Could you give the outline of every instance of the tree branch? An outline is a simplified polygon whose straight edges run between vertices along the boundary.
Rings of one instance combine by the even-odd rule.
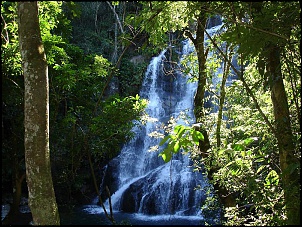
[[[6,42],[7,45],[9,42],[9,35],[7,29],[7,25],[4,18],[2,14],[1,13],[1,18],[4,24],[4,26],[2,30],[5,30],[6,36],[6,38],[2,33],[1,31],[1,35]]]
[[[124,33],[124,31],[121,23],[118,15],[115,10],[112,6],[110,2],[108,1],[105,2],[109,5],[110,8],[113,12],[116,18],[120,28],[121,32]]]

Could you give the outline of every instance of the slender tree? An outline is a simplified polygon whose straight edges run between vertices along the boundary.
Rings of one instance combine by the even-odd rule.
[[[34,225],[60,225],[59,215],[52,181],[50,160],[49,147],[49,97],[48,74],[48,68],[40,31],[38,13],[38,4],[35,0],[34,2],[19,2],[17,7],[19,27],[19,38],[20,50],[23,63],[24,82],[25,86],[24,107],[25,117],[24,121],[25,131],[25,153],[26,175],[29,197],[29,205],[33,218]]]
[[[300,183],[298,168],[297,168],[299,161],[295,156],[295,148],[292,130],[291,127],[290,116],[286,93],[282,77],[282,73],[280,61],[280,48],[276,45],[270,45],[267,61],[267,66],[270,78],[272,82],[270,86],[271,92],[271,96],[275,121],[275,126],[276,130],[275,133],[278,143],[279,153],[279,158],[284,184],[284,192],[287,214],[287,223],[291,225],[300,225]]]

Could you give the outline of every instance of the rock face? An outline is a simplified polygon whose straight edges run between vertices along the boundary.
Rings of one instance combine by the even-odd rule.
[[[146,62],[145,61],[145,57],[142,55],[138,55],[133,57],[130,59],[130,63],[131,62],[135,64],[138,64]]]
[[[196,206],[196,200],[204,201],[206,197],[205,195],[199,196],[198,192],[194,192],[194,189],[201,179],[202,181],[202,177],[198,177],[198,173],[194,176],[196,180],[192,180],[191,173],[187,173],[189,179],[182,179],[180,173],[175,179],[163,177],[160,176],[165,175],[167,170],[170,170],[168,164],[167,167],[160,168],[152,173],[132,183],[124,192],[121,199],[120,208],[123,212],[140,213],[151,215],[166,214],[175,214],[190,215],[195,214],[198,209]],[[174,162],[173,174],[177,175],[174,171],[179,172],[181,171],[181,164],[176,159]]]
[[[209,19],[206,27],[208,29],[218,25],[222,24],[222,21],[220,16],[218,15],[214,15],[216,16],[212,16],[210,20]]]

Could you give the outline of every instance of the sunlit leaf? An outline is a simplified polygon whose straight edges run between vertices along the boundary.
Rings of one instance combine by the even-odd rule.
[[[160,153],[159,156],[161,156],[165,163],[169,162],[171,159],[172,155],[169,153]]]
[[[167,143],[167,140],[171,138],[171,135],[169,135],[165,136],[160,142],[159,145],[162,146],[166,141]]]
[[[230,162],[226,165],[224,166],[227,167],[233,164],[235,162],[233,161]]]
[[[195,144],[198,145],[199,145],[199,140],[196,134],[194,132],[196,131],[193,131],[192,136],[192,138]]]
[[[232,144],[231,148],[232,147],[235,151],[243,151],[245,148],[245,146],[241,144]]]
[[[177,153],[179,151],[180,147],[180,143],[181,142],[177,141],[174,146],[174,153]]]
[[[266,183],[264,184],[267,186],[274,185],[278,185],[279,181],[279,177],[276,171],[275,170],[271,170],[265,179]]]
[[[259,167],[256,173],[258,174],[259,173],[267,166],[263,165]]]
[[[256,158],[255,161],[256,162],[261,162],[265,161],[265,158],[260,156]]]
[[[188,131],[188,128],[184,127],[178,132],[178,138],[181,138],[183,134],[184,134],[187,129]]]
[[[192,138],[196,145],[199,145],[199,140],[204,140],[204,137],[202,133],[198,131],[194,130],[192,132]]]
[[[198,138],[200,140],[204,141],[204,137],[202,133],[198,131],[195,131]]]
[[[162,152],[157,156],[161,156],[164,162],[166,163],[170,161],[172,157],[172,155],[171,151],[170,146],[168,147]]]
[[[244,145],[247,146],[248,146],[255,141],[259,140],[258,139],[257,137],[251,137],[244,140]]]
[[[175,134],[179,134],[177,133],[184,127],[182,125],[178,125],[174,127],[174,130]]]

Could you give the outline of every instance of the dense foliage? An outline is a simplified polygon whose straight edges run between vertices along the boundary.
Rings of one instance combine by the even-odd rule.
[[[190,155],[195,163],[196,170],[206,171],[218,195],[218,188],[226,191],[234,200],[229,207],[217,196],[209,198],[204,214],[217,207],[223,208],[222,225],[280,225],[287,224],[289,206],[300,210],[300,193],[301,105],[301,60],[300,47],[301,33],[300,16],[301,10],[299,2],[193,2],[189,1],[139,2],[64,2],[40,1],[39,6],[40,25],[49,67],[50,99],[50,144],[52,168],[56,194],[59,204],[73,202],[88,202],[84,198],[92,194],[91,165],[96,173],[100,173],[100,168],[119,153],[122,144],[131,139],[132,120],[139,119],[147,103],[138,96],[147,62],[133,63],[132,57],[142,55],[147,59],[168,45],[176,45],[191,33],[196,36],[196,28],[203,13],[209,18],[219,15],[223,17],[223,25],[219,33],[207,41],[205,71],[206,79],[205,106],[194,106],[204,110],[203,125],[207,130],[210,146],[206,153],[200,153],[200,147],[205,138],[203,132],[198,130],[198,125],[181,126],[171,122],[160,144],[165,148],[159,155],[167,162],[173,158],[174,153],[184,152]],[[2,29],[1,36],[2,86],[2,190],[11,193],[15,178],[23,179],[24,171],[23,93],[24,89],[18,38],[15,3],[3,1],[1,9]],[[183,71],[192,75],[192,81],[198,78],[198,57],[193,54],[184,59],[192,64]],[[283,130],[278,118],[279,110],[286,110],[288,105],[288,118],[283,118],[289,131]],[[282,146],[283,138],[289,138],[293,145],[289,152]],[[280,107],[275,97],[282,97],[286,105]],[[282,84],[276,82],[275,73],[280,73]],[[231,85],[225,83],[228,78],[236,78]],[[274,64],[279,58],[280,64],[274,68]],[[213,83],[213,77],[219,77],[218,82]],[[217,76],[218,67],[223,69]],[[280,90],[284,90],[285,95],[277,96],[281,94]],[[27,192],[23,182],[23,193]]]
[[[50,102],[50,146],[52,166],[52,172],[54,180],[57,199],[59,204],[85,202],[89,202],[91,196],[95,193],[91,176],[87,151],[91,153],[96,174],[100,174],[99,169],[120,152],[120,146],[132,137],[130,130],[133,126],[134,119],[139,120],[147,103],[138,96],[139,86],[134,89],[131,84],[124,83],[125,90],[118,90],[112,94],[108,92],[111,88],[108,84],[111,74],[123,73],[137,76],[137,81],[130,81],[139,84],[142,76],[143,64],[138,69],[134,63],[132,68],[124,69],[120,72],[114,66],[114,62],[107,61],[108,52],[102,54],[102,50],[96,48],[97,42],[93,47],[94,51],[88,53],[75,43],[71,36],[72,30],[71,19],[80,14],[83,9],[76,4],[71,2],[66,3],[58,2],[39,2],[39,14],[41,33],[45,48],[49,70]],[[2,104],[3,108],[2,141],[2,168],[3,172],[2,187],[4,192],[11,192],[13,187],[11,181],[15,174],[22,175],[25,171],[24,160],[23,97],[24,89],[20,55],[19,51],[17,18],[16,11],[16,3],[10,2],[3,2],[1,7],[2,23],[2,46],[1,50],[2,66]],[[26,184],[23,184],[23,193],[26,193]],[[7,164],[12,163],[12,159],[15,167]],[[133,89],[127,90],[127,85]]]

